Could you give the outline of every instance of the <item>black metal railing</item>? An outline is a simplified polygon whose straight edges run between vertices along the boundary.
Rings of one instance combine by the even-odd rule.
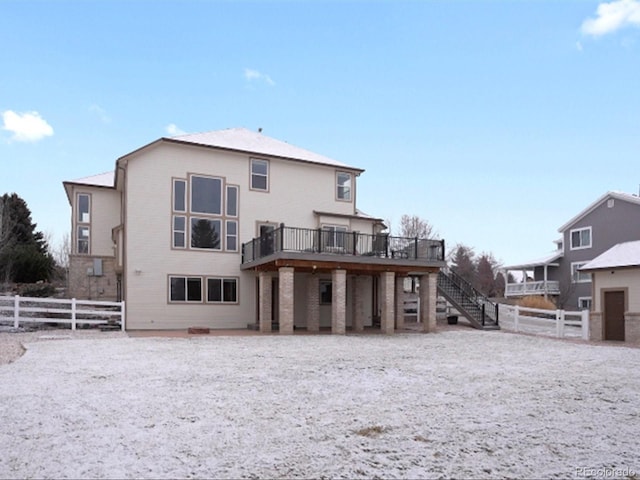
[[[459,307],[464,310],[478,322],[483,327],[490,325],[499,326],[499,309],[498,305],[490,301],[488,297],[480,292],[453,270],[449,269],[445,271],[441,270],[438,279],[438,285],[441,291],[454,303]]]
[[[443,261],[445,254],[445,244],[443,240],[397,237],[386,234],[379,234],[375,235],[324,228],[312,229],[293,227],[280,226],[242,245],[242,262],[246,263],[257,260],[278,252],[294,252],[365,256],[415,260]]]

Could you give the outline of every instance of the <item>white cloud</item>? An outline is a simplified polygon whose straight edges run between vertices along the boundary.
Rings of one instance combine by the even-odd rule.
[[[100,120],[104,123],[110,123],[111,119],[103,108],[96,104],[92,104],[89,108],[89,112],[96,114]]]
[[[265,74],[253,69],[245,68],[244,73],[244,77],[249,81],[265,81],[268,85],[272,86],[276,85],[269,75]]]
[[[34,112],[17,113],[11,110],[7,110],[2,113],[3,123],[2,129],[12,132],[11,140],[22,142],[33,142],[38,141],[46,137],[54,134],[53,128],[42,118],[38,112]]]
[[[166,125],[165,130],[169,135],[174,136],[183,135],[187,133],[181,129],[176,125],[172,123],[173,124]]]
[[[640,0],[617,0],[607,3],[600,3],[597,8],[597,14],[596,18],[590,18],[584,21],[581,27],[582,34],[595,36],[599,36],[614,32],[625,27],[630,26],[640,27]]]

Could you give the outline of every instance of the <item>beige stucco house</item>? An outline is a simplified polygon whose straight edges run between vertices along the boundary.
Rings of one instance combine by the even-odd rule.
[[[357,187],[362,170],[247,129],[232,129],[158,139],[118,159],[112,172],[63,183],[71,206],[73,250],[70,261],[70,294],[79,298],[125,299],[128,329],[181,329],[196,325],[212,328],[246,328],[248,324],[258,325],[261,331],[291,332],[296,328],[314,331],[326,326],[336,333],[377,325],[389,334],[402,325],[403,280],[408,276],[421,277],[422,321],[427,330],[435,328],[436,275],[444,262],[444,241],[429,239],[389,237],[381,219],[365,214],[357,208]]]
[[[592,294],[593,302],[590,317],[590,339],[595,340],[610,340],[640,343],[640,241],[632,241],[617,244],[582,267],[580,271],[592,274]]]

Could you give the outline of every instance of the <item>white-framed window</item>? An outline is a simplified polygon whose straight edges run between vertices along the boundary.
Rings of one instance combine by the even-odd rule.
[[[336,199],[344,201],[352,201],[352,174],[347,172],[336,172]]]
[[[323,247],[338,248],[345,248],[346,245],[347,227],[341,226],[330,225],[322,226],[324,243]]]
[[[173,179],[173,210],[177,212],[186,212],[186,181],[182,179]]]
[[[212,277],[207,277],[207,297],[206,301],[209,303],[238,303],[238,278]]]
[[[186,216],[175,215],[173,218],[173,248],[186,248]]]
[[[191,175],[191,200],[190,209],[191,213],[215,215],[222,215],[222,178]]]
[[[202,277],[178,276],[169,276],[169,302],[189,302],[198,303],[202,302]]]
[[[191,248],[200,249],[206,249],[221,250],[221,219],[215,219],[195,217],[190,217],[190,244]]]
[[[77,223],[90,223],[90,215],[91,199],[89,194],[81,193],[77,195]]]
[[[573,250],[590,248],[592,245],[592,227],[583,227],[585,228],[575,229],[570,231],[570,249]]]
[[[226,242],[225,249],[228,251],[238,251],[238,222],[234,220],[227,220],[225,225],[226,237]]]
[[[589,262],[572,262],[571,265],[572,283],[587,283],[591,282],[591,274],[577,270]]]
[[[230,217],[238,217],[238,187],[234,185],[227,185],[226,190],[226,215]]]
[[[237,252],[239,248],[238,243],[238,217],[239,187],[235,185],[225,185],[224,178],[197,174],[192,174],[185,178],[172,178],[172,209],[171,242],[172,248],[181,249],[208,250]],[[225,220],[230,217],[234,220]]]
[[[252,158],[250,164],[251,162],[251,190],[268,191],[269,189],[269,163],[267,160],[255,159]]]
[[[89,254],[90,250],[90,227],[83,225],[79,225],[77,229],[77,254]]]
[[[591,310],[592,304],[592,297],[579,297],[578,300],[578,308],[581,310]]]

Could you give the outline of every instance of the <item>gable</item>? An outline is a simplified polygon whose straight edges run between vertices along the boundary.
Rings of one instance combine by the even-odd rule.
[[[563,233],[569,229],[574,227],[592,213],[600,207],[605,206],[611,199],[614,202],[624,202],[634,207],[639,207],[637,212],[640,212],[640,198],[634,195],[618,192],[607,192],[570,220],[558,229],[559,233]]]

